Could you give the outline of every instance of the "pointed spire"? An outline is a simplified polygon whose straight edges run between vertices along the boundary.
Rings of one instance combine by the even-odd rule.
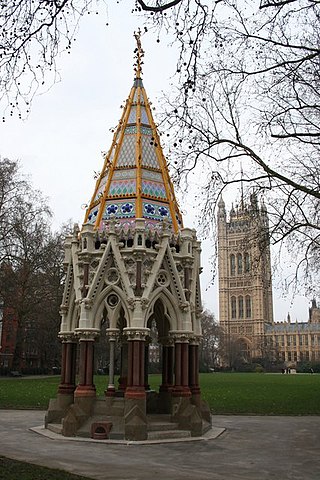
[[[161,227],[163,220],[167,220],[173,233],[177,233],[182,226],[182,217],[175,196],[173,185],[170,179],[167,164],[160,143],[160,138],[152,114],[150,104],[141,80],[141,67],[144,54],[141,43],[139,30],[135,35],[137,46],[135,50],[135,81],[125,105],[121,119],[114,135],[111,147],[105,157],[104,164],[96,184],[95,190],[85,216],[85,223],[89,222],[98,230],[104,230],[106,222],[113,218],[126,229],[131,228],[136,218],[145,218],[146,229],[157,229]]]

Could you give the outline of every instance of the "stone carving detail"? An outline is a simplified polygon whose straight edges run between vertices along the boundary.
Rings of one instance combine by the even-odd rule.
[[[156,279],[156,283],[161,287],[166,287],[168,286],[170,282],[167,272],[164,270],[160,270],[158,274]]]
[[[108,295],[107,299],[107,303],[111,308],[115,308],[118,304],[119,302],[119,298],[116,294],[112,293],[113,294]]]
[[[116,285],[119,281],[120,277],[119,273],[116,268],[109,268],[106,274],[106,283],[110,285]]]
[[[134,340],[145,341],[147,337],[148,337],[150,333],[150,329],[147,328],[143,329],[135,329],[125,328],[123,331],[124,335],[128,338],[126,339],[131,341]]]

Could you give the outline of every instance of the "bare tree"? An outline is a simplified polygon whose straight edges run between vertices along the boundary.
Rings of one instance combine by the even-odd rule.
[[[62,292],[63,270],[62,266],[63,252],[63,232],[54,234],[51,231],[50,217],[51,213],[45,198],[37,190],[33,189],[29,181],[20,174],[18,163],[3,159],[0,163],[0,235],[1,251],[0,274],[0,295],[4,302],[5,306],[13,311],[17,319],[16,346],[14,360],[14,366],[19,369],[25,360],[26,356],[33,357],[44,367],[52,366],[56,358],[59,347],[57,337],[60,322],[59,309]]]
[[[86,13],[97,13],[97,8],[99,1],[88,0],[10,0],[0,3],[0,102],[6,107],[4,112],[3,121],[6,114],[14,115],[16,112],[20,118],[28,113],[32,99],[39,88],[43,90],[48,88],[59,78],[56,64],[57,56],[63,51],[70,53],[77,31],[80,19]],[[104,0],[99,2],[104,4]]]
[[[216,322],[214,315],[207,310],[202,312],[201,316],[202,338],[200,346],[200,370],[206,372],[212,371],[219,365],[220,361],[220,340],[222,332],[220,327]]]
[[[154,13],[161,25],[171,29],[180,45],[180,58],[178,68],[180,84],[165,101],[164,120],[168,121],[171,138],[170,148],[178,182],[186,187],[194,177],[200,185],[203,208],[200,214],[204,226],[209,226],[219,197],[224,191],[233,192],[237,185],[249,193],[254,191],[264,196],[269,217],[271,243],[280,243],[286,240],[297,261],[298,272],[303,271],[307,283],[317,275],[319,246],[320,157],[319,152],[320,128],[320,71],[319,67],[320,51],[320,3],[314,0],[264,1],[258,2],[227,0],[213,3],[181,0],[170,14]]]

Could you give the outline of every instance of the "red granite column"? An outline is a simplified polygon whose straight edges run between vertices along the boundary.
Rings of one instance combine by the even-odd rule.
[[[174,390],[181,390],[181,343],[176,342],[175,345],[175,377]]]
[[[149,340],[146,340],[145,344],[144,357],[144,383],[145,389],[146,391],[150,390],[150,386],[148,380],[149,361]]]
[[[188,342],[178,338],[175,341],[175,382],[173,390],[173,395],[187,397],[192,396],[189,387],[189,348]]]
[[[75,396],[78,397],[95,396],[96,391],[95,387],[93,383],[93,374],[94,352],[94,340],[80,339],[80,352],[79,379],[79,383],[75,391]]]
[[[167,378],[168,384],[171,390],[173,388],[174,380],[174,345],[168,345],[167,356],[168,360],[167,369]]]
[[[65,384],[65,380],[66,362],[66,356],[67,344],[64,340],[64,342],[62,342],[62,349],[61,368],[61,375],[60,386],[64,385]]]
[[[145,358],[145,341],[141,339],[136,339],[128,340],[128,383],[125,394],[125,398],[143,398],[146,396],[145,387],[145,376],[144,372]]]
[[[60,384],[58,389],[58,393],[65,394],[73,394],[75,387],[75,374],[74,376],[75,368],[75,363],[76,361],[74,352],[76,351],[76,344],[69,340],[65,340],[62,344],[62,351],[61,374],[61,379]]]
[[[174,358],[174,346],[169,344],[163,344],[162,347],[162,383],[159,390],[161,392],[167,392],[172,390],[173,386],[173,380]]]
[[[189,385],[192,395],[200,395],[199,378],[199,346],[196,344],[190,344],[189,347]]]
[[[119,388],[119,392],[123,392],[124,393],[126,389],[128,381],[129,370],[128,369],[128,344],[124,339],[121,346],[121,362],[120,369]]]

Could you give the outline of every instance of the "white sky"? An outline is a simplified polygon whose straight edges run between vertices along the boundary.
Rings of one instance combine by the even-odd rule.
[[[24,121],[9,117],[0,126],[0,156],[20,161],[23,172],[31,175],[33,185],[47,196],[54,215],[53,227],[57,228],[71,218],[75,222],[82,223],[85,211],[81,206],[87,203],[92,195],[95,182],[93,176],[102,166],[101,151],[107,151],[111,144],[112,134],[109,130],[116,125],[121,115],[120,106],[129,94],[133,81],[133,52],[136,44],[132,34],[141,24],[131,13],[130,3],[124,2],[117,5],[110,5],[107,18],[103,15],[90,14],[83,18],[77,38],[70,55],[62,55],[58,64],[62,80],[48,92],[35,98],[28,119]],[[142,39],[145,56],[143,71],[144,86],[155,107],[162,91],[170,88],[170,78],[175,71],[176,51],[172,46],[168,46],[163,36],[158,44],[155,35],[149,32]],[[211,275],[212,266],[210,260],[214,250],[211,241],[207,239],[202,242],[203,251],[202,262],[204,270],[202,276],[202,292],[204,307],[212,311],[218,317],[217,281],[212,286]],[[293,302],[291,298],[282,298],[282,292],[275,287],[279,282],[274,280],[274,320],[284,320],[289,311],[292,320],[306,321],[308,317],[308,300],[301,296]],[[191,195],[182,200],[185,226],[196,227],[193,211],[197,206]]]

